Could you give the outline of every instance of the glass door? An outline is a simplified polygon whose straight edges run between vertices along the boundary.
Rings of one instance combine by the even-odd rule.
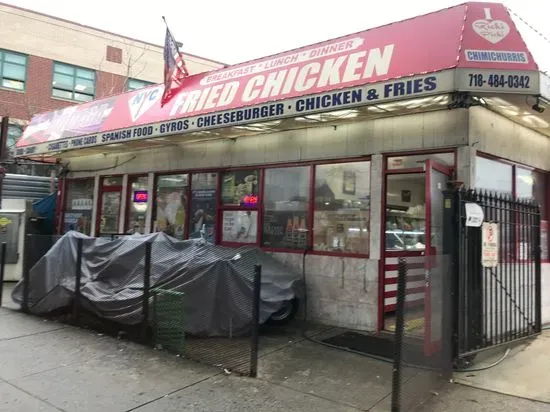
[[[443,249],[444,199],[444,193],[452,173],[447,167],[430,160],[426,160],[426,208],[425,212],[426,226],[425,240],[426,244],[424,264],[425,276],[424,311],[424,351],[427,356],[438,351],[441,342],[442,300],[442,281],[445,259],[442,253]]]
[[[101,179],[99,206],[98,212],[97,233],[98,236],[109,236],[119,234],[119,228],[121,207],[122,185],[122,177],[106,177]]]

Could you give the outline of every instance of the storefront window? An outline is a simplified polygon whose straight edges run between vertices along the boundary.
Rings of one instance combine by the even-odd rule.
[[[172,175],[163,175],[157,177],[156,186],[155,212],[154,221],[154,231],[162,231],[173,237],[180,239],[185,239],[186,212],[188,191],[188,174],[174,174]]]
[[[354,162],[337,164],[321,165],[316,167],[315,182],[315,197],[313,250],[322,251],[368,254],[370,193],[370,162]]]
[[[263,236],[262,245],[268,247],[294,249],[306,249],[308,245],[308,228],[310,224],[308,219],[309,198],[311,167],[289,167],[287,168],[267,169],[265,173],[264,208]]]
[[[386,250],[393,251],[421,251],[425,250],[425,235],[426,217],[425,212],[426,199],[425,192],[425,182],[426,178],[424,173],[414,173],[412,174],[400,174],[390,175],[387,177],[386,200],[386,211],[385,240]]]
[[[189,221],[190,228],[189,235],[190,238],[199,238],[204,225],[205,234],[207,241],[211,243],[215,243],[216,207],[217,181],[218,173],[197,173],[192,175],[192,184],[191,199]]]
[[[516,167],[516,195],[518,199],[534,200],[540,206],[541,220],[541,259],[548,260],[548,243],[547,228],[548,226],[546,193],[547,181],[546,173],[525,169],[520,167]],[[525,238],[531,231],[519,229],[520,252],[527,249],[530,239]]]
[[[426,160],[431,160],[449,167],[453,167],[455,162],[454,153],[436,153],[432,154],[413,155],[405,156],[397,156],[389,157],[387,161],[387,166],[388,170],[410,169],[423,167]]]
[[[234,243],[253,244],[257,243],[257,230],[258,212],[248,210],[244,211],[234,210],[225,210],[223,213],[223,218],[222,241],[228,243]]]
[[[513,168],[511,165],[493,160],[478,156],[476,160],[476,178],[475,187],[477,188],[499,193],[513,195]]]
[[[121,176],[113,176],[111,177],[106,177],[102,178],[102,185],[105,186],[122,186],[123,181],[123,177]]]
[[[258,202],[259,172],[256,170],[242,170],[223,173],[222,178],[222,204],[226,206],[256,207]]]
[[[102,196],[100,226],[100,235],[118,234],[119,230],[120,213],[121,199],[121,191],[114,191],[112,192],[104,192]]]
[[[63,234],[72,231],[77,231],[87,235],[91,235],[91,218],[93,206],[94,179],[85,179],[81,180],[69,180],[67,183],[67,191],[65,209],[63,216]]]
[[[127,231],[130,233],[134,233],[145,234],[145,222],[147,213],[149,193],[148,190],[148,182],[149,180],[147,176],[135,176],[129,178],[128,184],[130,189],[129,194],[129,207],[127,227]]]

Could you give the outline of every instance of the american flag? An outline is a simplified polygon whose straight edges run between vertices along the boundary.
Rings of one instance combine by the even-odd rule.
[[[166,30],[164,50],[164,81],[165,87],[161,102],[161,107],[165,105],[177,92],[182,87],[183,79],[189,75],[183,57],[180,52],[177,44],[167,25]]]

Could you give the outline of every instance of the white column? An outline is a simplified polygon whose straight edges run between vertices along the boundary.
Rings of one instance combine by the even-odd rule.
[[[129,178],[128,174],[124,174],[122,182],[121,203],[120,202],[119,220],[118,233],[125,233],[125,227],[127,215],[126,210],[128,202],[128,195],[127,197],[128,189],[128,184]]]
[[[98,217],[99,196],[100,180],[100,176],[96,175],[94,179],[94,188],[92,208],[91,225],[91,235],[92,237],[96,236],[96,225]]]
[[[153,201],[155,197],[154,190],[154,173],[148,173],[148,186],[147,191],[148,193],[147,208],[145,224],[145,229],[144,233],[147,234],[151,233],[151,229],[153,217],[152,215],[153,211]]]
[[[376,260],[380,260],[381,242],[380,236],[382,223],[382,196],[385,196],[382,192],[383,173],[384,167],[382,154],[372,155],[371,162],[370,191],[370,238],[369,253],[370,259]]]

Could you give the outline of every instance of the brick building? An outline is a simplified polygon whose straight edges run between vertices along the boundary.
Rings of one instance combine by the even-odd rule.
[[[10,5],[0,3],[0,117],[9,117],[7,146],[11,150],[24,127],[34,114],[58,109],[81,102],[102,98],[162,81],[163,63],[163,46],[148,43]],[[193,55],[185,55],[188,69],[193,74],[211,70],[224,65],[218,62]],[[21,163],[17,165],[9,165],[7,170],[13,173],[48,174],[47,168]]]

